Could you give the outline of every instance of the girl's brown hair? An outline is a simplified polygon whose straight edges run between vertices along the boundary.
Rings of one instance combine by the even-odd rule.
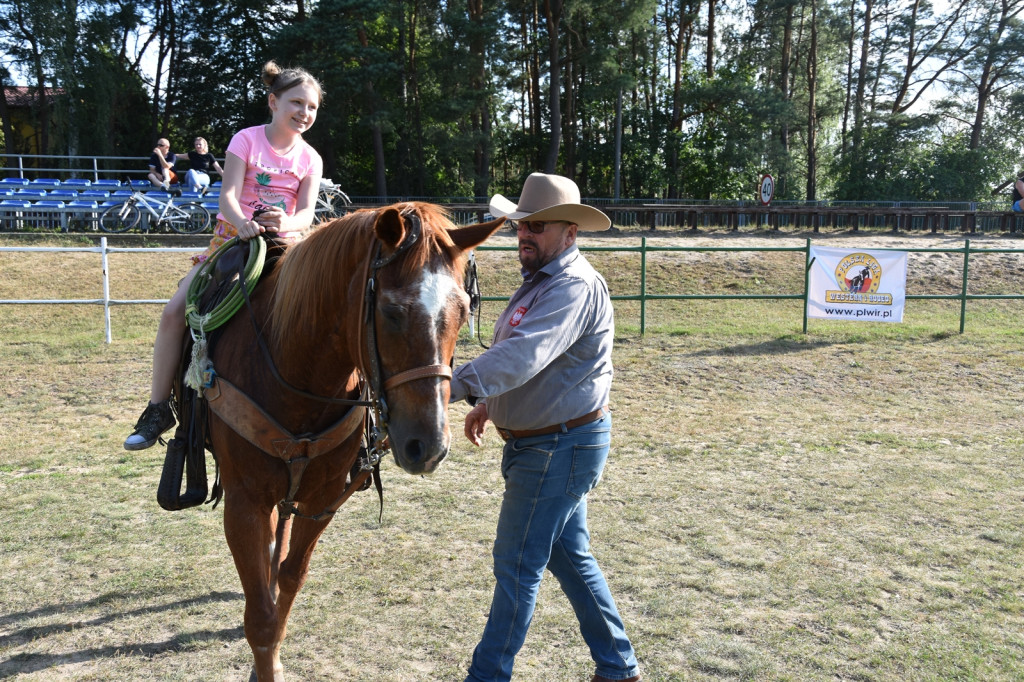
[[[317,91],[319,98],[323,99],[323,91],[320,82],[306,70],[301,68],[282,68],[273,59],[264,65],[261,78],[267,89],[269,94],[277,95],[291,88],[304,83],[310,84]]]

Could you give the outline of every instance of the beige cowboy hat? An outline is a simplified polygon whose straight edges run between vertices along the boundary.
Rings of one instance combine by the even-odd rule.
[[[609,229],[611,222],[607,215],[595,208],[580,203],[581,198],[579,189],[575,182],[568,178],[558,175],[539,173],[531,173],[525,182],[517,205],[499,194],[490,199],[489,208],[492,215],[513,220],[550,221],[566,221],[576,224],[581,231],[599,231]]]

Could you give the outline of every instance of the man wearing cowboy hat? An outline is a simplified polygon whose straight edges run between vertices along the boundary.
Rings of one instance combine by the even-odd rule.
[[[451,401],[465,399],[475,405],[465,419],[465,436],[478,446],[489,419],[505,442],[501,466],[505,487],[493,551],[496,586],[483,636],[474,653],[466,682],[510,680],[515,656],[524,642],[545,567],[553,573],[572,604],[597,669],[591,681],[640,680],[637,659],[603,575],[588,547],[587,494],[599,481],[609,451],[611,420],[608,403],[612,375],[613,311],[606,282],[579,251],[575,243],[578,230],[596,231],[608,229],[611,220],[601,211],[581,204],[578,186],[566,177],[536,173],[527,177],[517,206],[499,194],[490,200],[490,213],[508,218],[515,225],[524,280],[497,321],[492,346],[476,359],[457,368],[451,382]]]

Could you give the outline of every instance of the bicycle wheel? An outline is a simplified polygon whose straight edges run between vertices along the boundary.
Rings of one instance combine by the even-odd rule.
[[[141,215],[139,208],[132,202],[125,202],[107,208],[102,214],[99,219],[99,226],[102,231],[110,233],[120,233],[133,228],[139,223]]]
[[[211,215],[208,209],[196,202],[191,202],[172,207],[165,218],[168,224],[174,232],[181,234],[194,234],[202,232],[208,228],[211,222]]]
[[[337,217],[336,210],[334,206],[334,195],[322,190],[318,197],[315,209],[315,218],[321,222],[327,221]]]

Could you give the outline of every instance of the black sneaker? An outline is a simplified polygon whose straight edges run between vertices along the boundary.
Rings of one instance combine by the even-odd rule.
[[[174,426],[176,422],[168,400],[155,404],[150,402],[135,426],[135,431],[124,441],[124,449],[133,451],[146,449],[155,444],[162,434]]]

